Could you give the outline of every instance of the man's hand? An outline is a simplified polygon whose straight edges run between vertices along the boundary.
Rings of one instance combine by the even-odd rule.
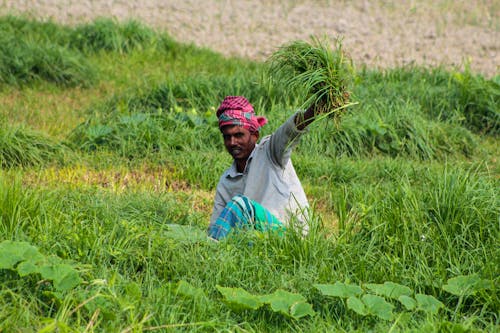
[[[312,105],[305,111],[297,114],[295,118],[295,124],[297,129],[300,130],[304,130],[309,124],[313,122],[314,119],[317,114],[317,111],[315,105]]]

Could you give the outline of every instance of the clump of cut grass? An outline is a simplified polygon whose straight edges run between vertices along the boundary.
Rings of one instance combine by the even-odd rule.
[[[281,47],[268,59],[270,76],[283,83],[290,88],[294,93],[298,92],[304,101],[302,107],[306,108],[314,104],[316,111],[339,118],[349,104],[350,96],[349,88],[353,78],[353,70],[352,61],[342,48],[341,39],[336,39],[333,49],[326,38],[322,39],[313,37],[311,43],[299,40],[292,42]]]

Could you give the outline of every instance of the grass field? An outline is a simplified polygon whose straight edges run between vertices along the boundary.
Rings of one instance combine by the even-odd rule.
[[[262,133],[269,134],[301,105],[301,93],[268,78],[268,63],[225,57],[210,50],[180,43],[133,20],[119,24],[103,19],[73,27],[9,17],[0,17],[0,275],[0,332],[141,332],[145,331],[316,332],[332,331],[361,332],[496,332],[500,330],[500,189],[500,75],[489,79],[473,72],[409,66],[381,71],[358,67],[351,91],[352,105],[338,124],[326,119],[312,124],[292,157],[312,206],[311,233],[304,238],[292,229],[283,236],[256,234],[238,235],[216,244],[205,237],[215,186],[222,171],[231,163],[218,129],[215,109],[225,95],[246,95],[258,112],[270,118]]]

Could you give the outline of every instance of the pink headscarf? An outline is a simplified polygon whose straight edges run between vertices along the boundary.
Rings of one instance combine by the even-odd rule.
[[[217,111],[217,116],[219,120],[219,128],[229,125],[233,125],[240,126],[247,129],[252,132],[258,131],[259,128],[267,123],[267,119],[262,116],[256,116],[253,107],[245,97],[241,96],[227,96],[220,105]]]

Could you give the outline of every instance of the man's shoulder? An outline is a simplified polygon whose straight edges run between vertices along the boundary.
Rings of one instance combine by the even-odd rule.
[[[256,146],[256,148],[263,148],[268,145],[269,142],[271,138],[274,133],[270,134],[269,134],[263,137],[260,141]]]

